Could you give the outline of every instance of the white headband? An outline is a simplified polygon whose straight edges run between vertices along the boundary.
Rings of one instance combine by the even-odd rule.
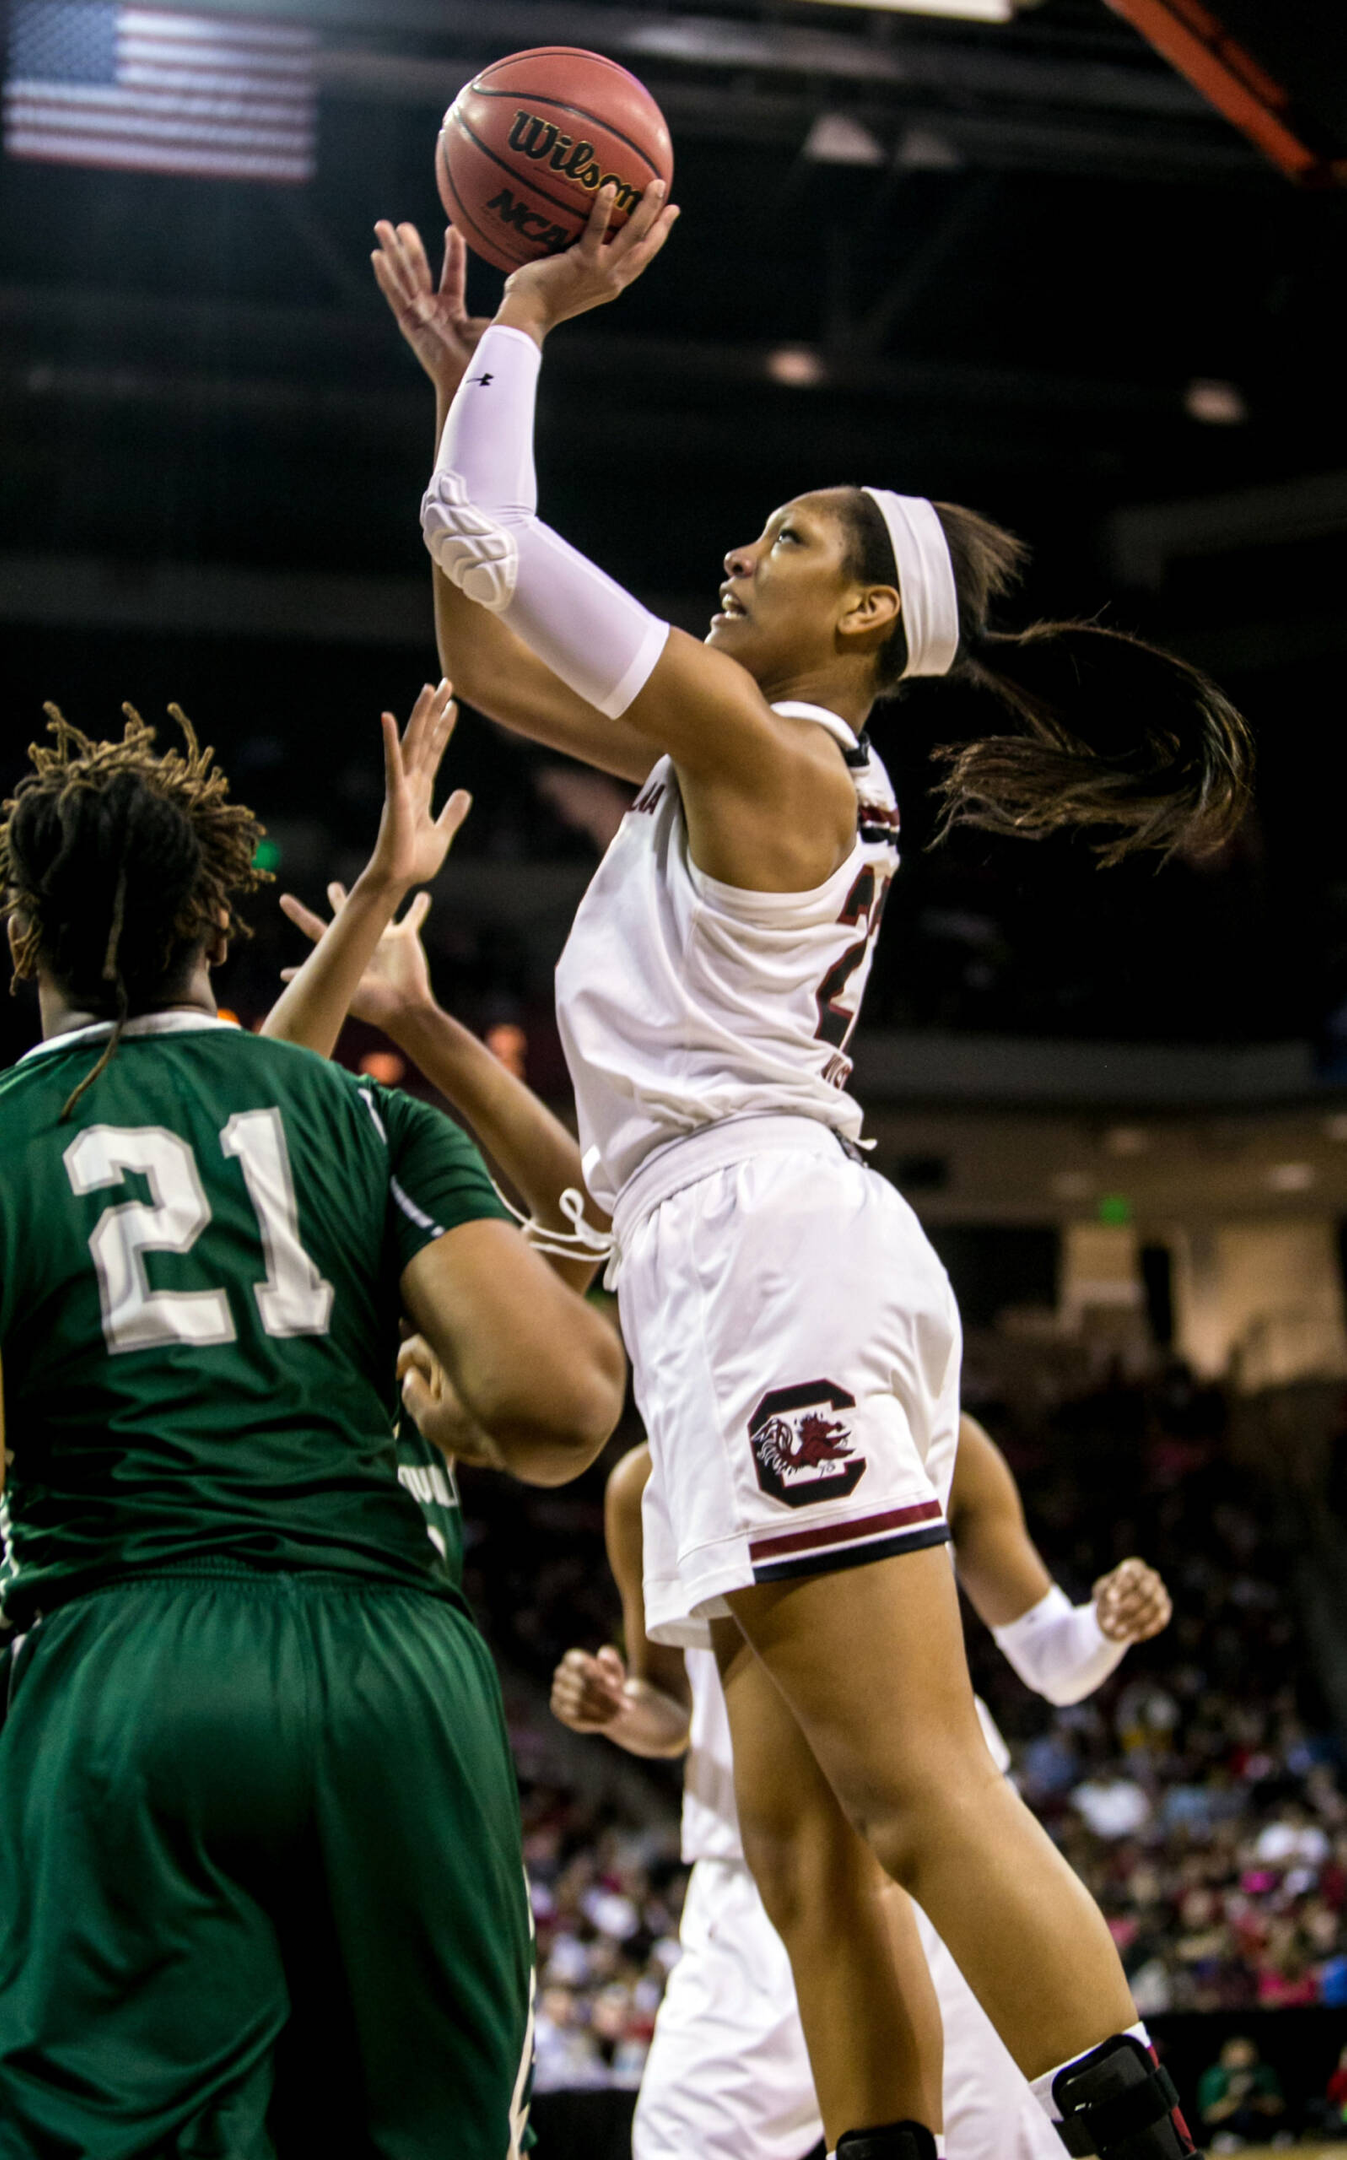
[[[898,578],[908,656],[903,677],[947,675],[955,660],[959,639],[958,596],[948,544],[937,513],[929,500],[868,487],[863,491],[876,503],[884,518],[893,549]]]

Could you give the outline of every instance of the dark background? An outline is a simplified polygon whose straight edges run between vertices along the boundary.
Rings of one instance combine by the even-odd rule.
[[[602,47],[642,72],[670,113],[683,218],[674,242],[638,289],[550,342],[538,426],[543,509],[553,524],[653,603],[695,627],[709,614],[722,553],[791,492],[853,478],[975,504],[1031,540],[1034,566],[1008,621],[1079,612],[1144,632],[1210,668],[1250,714],[1261,753],[1257,809],[1220,860],[1098,873],[1079,845],[1016,847],[967,836],[930,853],[929,748],[983,718],[949,687],[924,686],[878,729],[904,803],[907,848],[868,1008],[869,1024],[1234,1042],[1319,1034],[1347,992],[1347,888],[1338,845],[1347,487],[1340,339],[1347,201],[1293,188],[1098,0],[1048,0],[1002,28],[809,5],[387,4],[318,0],[302,14],[323,24],[318,178],[300,190],[0,164],[0,777],[12,781],[47,696],[99,731],[129,696],[152,718],[180,699],[281,842],[283,875],[315,897],[330,866],[354,867],[377,817],[377,710],[407,704],[435,663],[416,509],[430,451],[430,394],[376,295],[366,260],[375,216],[411,217],[438,239],[432,153],[439,112],[473,68],[513,47],[555,38]],[[545,1034],[551,961],[592,846],[536,795],[536,759],[465,720],[452,763],[478,801],[460,853],[497,862],[492,920],[441,906],[432,935],[445,988],[474,1017],[517,1014]],[[822,164],[804,151],[822,113],[850,117],[869,131],[876,163]],[[263,1009],[280,949],[271,930],[229,989],[240,1008]],[[786,387],[768,373],[781,346],[803,351],[820,380]],[[15,1049],[33,1026],[23,1007],[4,1010],[2,1051]],[[1337,77],[1315,72],[1319,105],[1347,111]],[[476,266],[475,302],[490,307],[500,278]],[[1213,381],[1224,422],[1193,417]]]

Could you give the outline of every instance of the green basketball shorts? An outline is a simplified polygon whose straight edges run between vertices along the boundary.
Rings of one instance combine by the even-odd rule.
[[[325,1577],[244,1572],[141,1580],[77,1600],[42,1619],[7,1655],[6,1717],[0,1733],[0,2157],[21,2160],[511,2160],[523,2141],[531,2036],[532,1948],[517,1799],[495,1675],[482,1639],[458,1607],[421,1593]]]

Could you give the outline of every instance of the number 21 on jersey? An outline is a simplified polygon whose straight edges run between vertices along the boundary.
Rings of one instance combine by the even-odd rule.
[[[128,1172],[144,1175],[153,1197],[105,1208],[88,1241],[99,1285],[105,1341],[113,1354],[183,1343],[201,1347],[234,1342],[237,1330],[224,1288],[184,1292],[151,1289],[145,1262],[149,1253],[186,1254],[212,1217],[194,1151],[167,1128],[94,1126],[82,1131],[62,1156],[72,1189],[78,1195],[124,1184]],[[301,1243],[289,1156],[280,1110],[271,1107],[234,1114],[219,1135],[222,1154],[238,1160],[257,1223],[266,1276],[252,1287],[262,1324],[268,1335],[283,1337],[327,1333],[334,1293]]]

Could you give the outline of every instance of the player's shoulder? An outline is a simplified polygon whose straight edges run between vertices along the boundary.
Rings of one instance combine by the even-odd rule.
[[[863,841],[896,846],[900,825],[900,817],[896,794],[886,767],[867,731],[858,738],[856,750],[847,756],[857,799],[858,823]]]

